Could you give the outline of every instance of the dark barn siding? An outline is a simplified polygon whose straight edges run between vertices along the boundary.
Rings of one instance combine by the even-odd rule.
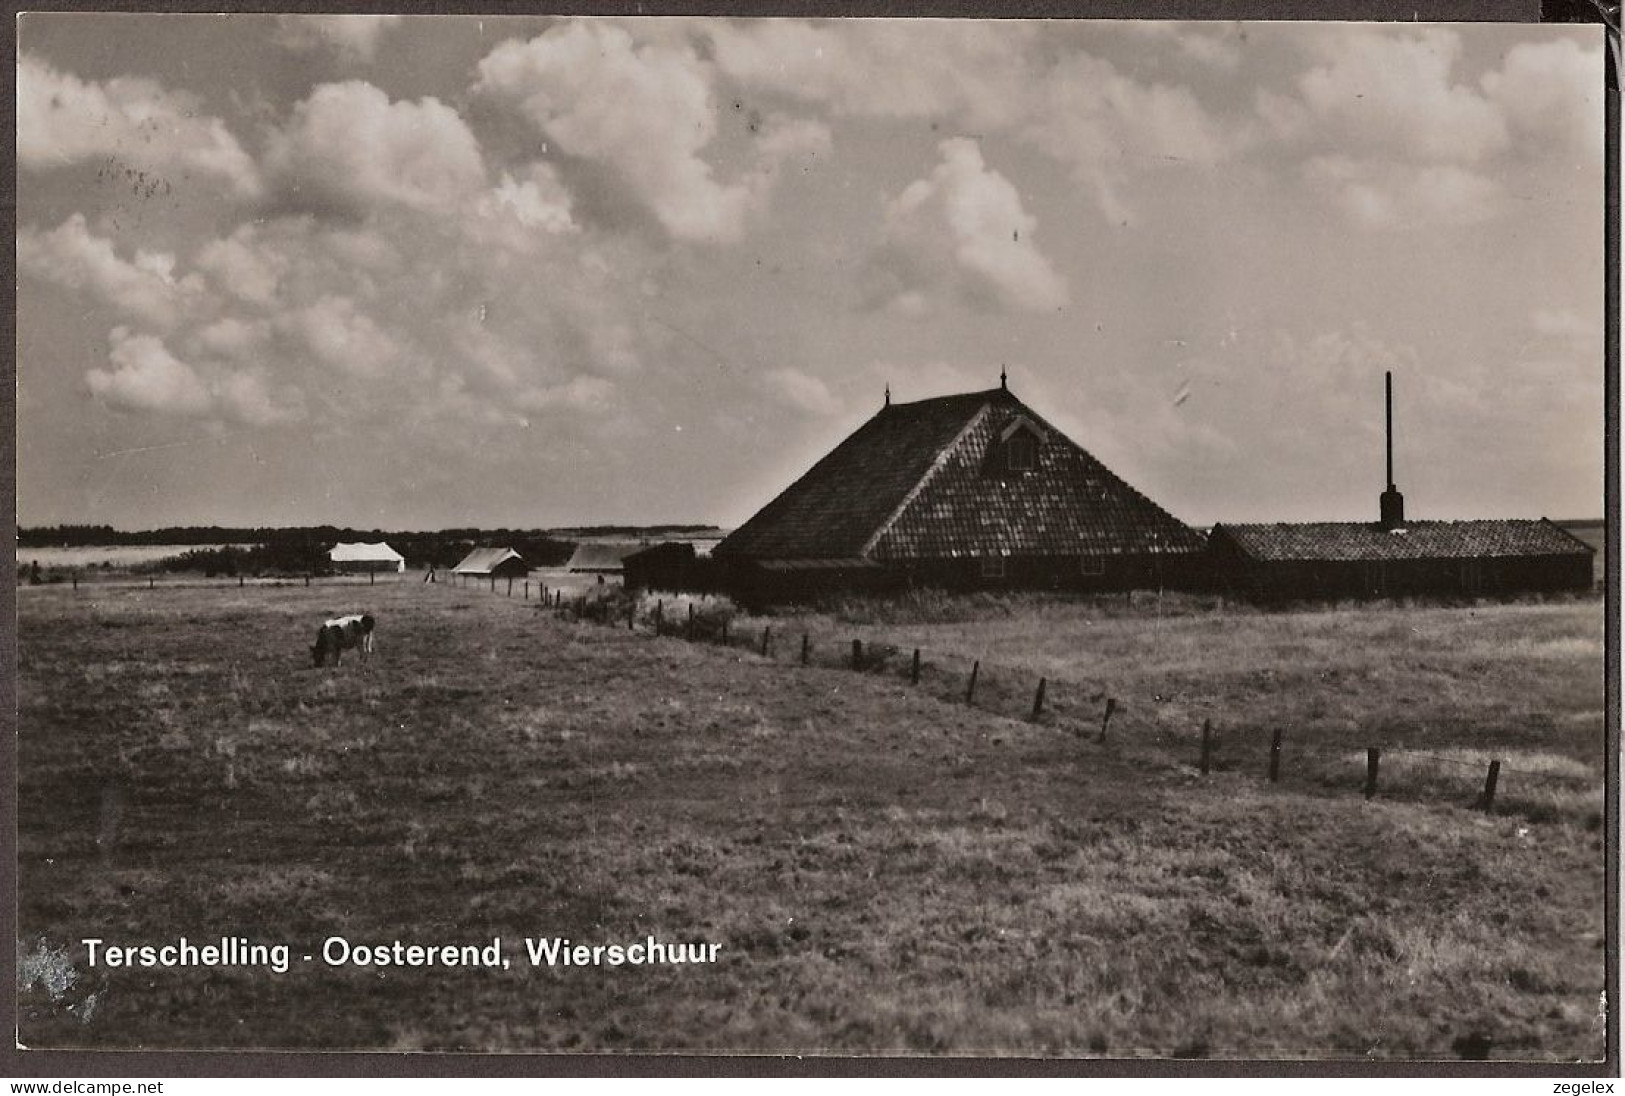
[[[1399,559],[1269,559],[1250,552],[1222,525],[1209,538],[1208,558],[1215,586],[1224,593],[1264,601],[1304,599],[1364,599],[1419,596],[1472,597],[1589,590],[1592,586],[1592,553],[1580,545],[1575,550],[1516,555],[1491,554]]]

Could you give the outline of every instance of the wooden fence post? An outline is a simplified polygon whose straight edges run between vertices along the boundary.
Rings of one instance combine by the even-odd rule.
[[[1271,743],[1268,770],[1268,779],[1272,784],[1279,781],[1280,766],[1283,732],[1277,728],[1273,733]]]
[[[528,580],[523,583],[523,595],[522,600],[528,601],[528,599],[530,584]]]
[[[490,592],[494,593],[496,575],[493,573],[490,577],[490,581],[489,588]]]
[[[149,576],[149,589],[155,588],[155,579],[151,576]],[[308,576],[307,578],[306,584],[308,587]]]
[[[966,702],[969,706],[974,703],[974,697],[979,671],[979,660],[974,660],[973,666],[970,676],[966,694]]]
[[[1031,720],[1036,720],[1041,716],[1045,696],[1047,679],[1041,676],[1036,692],[1031,715]]]
[[[693,601],[688,602],[688,608],[686,632],[686,638],[693,639],[695,617],[695,611]]]
[[[244,576],[239,575],[239,588],[243,588],[244,584]]]
[[[1501,762],[1497,759],[1489,762],[1485,784],[1481,799],[1481,807],[1486,813],[1491,812],[1496,792]]]
[[[78,585],[78,575],[77,571],[71,573],[72,588],[77,591]]]
[[[1211,743],[1211,720],[1204,720],[1201,735],[1200,771],[1204,776],[1210,773]]]
[[[513,581],[510,576],[506,581],[506,596],[511,597]]]
[[[376,572],[370,570],[368,571],[369,577],[369,586],[375,585],[375,580]]]
[[[1380,748],[1370,747],[1367,751],[1367,773],[1364,791],[1365,798],[1370,799],[1374,797],[1377,788],[1380,753]]]
[[[1107,697],[1106,706],[1103,716],[1101,730],[1097,740],[1103,744],[1107,739],[1108,728],[1111,719],[1117,709],[1117,703],[1114,698]]]
[[[921,663],[921,654],[920,649],[916,648],[913,652],[910,675],[910,680],[911,684],[917,685],[920,677]]]
[[[861,669],[862,659],[862,643],[860,639],[852,639],[851,669],[856,670]]]
[[[809,651],[810,643],[808,634],[804,633],[802,638],[800,654],[800,661],[801,665],[806,666],[809,661]]]
[[[304,578],[304,585],[308,588],[310,584],[310,579],[311,577],[308,573]]]
[[[663,633],[663,600],[658,598],[655,613],[655,629],[657,636]]]
[[[761,656],[765,658],[769,656],[770,642],[770,626],[764,626],[761,644]]]
[[[729,645],[729,637],[728,635],[729,623],[725,618],[721,624],[720,643],[725,647]]]

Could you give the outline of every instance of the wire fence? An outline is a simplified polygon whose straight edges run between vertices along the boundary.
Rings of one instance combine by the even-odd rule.
[[[590,622],[640,633],[724,647],[770,661],[891,677],[941,700],[973,707],[993,715],[1046,726],[1101,744],[1118,741],[1112,726],[1128,708],[1108,682],[1035,676],[1032,670],[953,653],[929,655],[920,647],[854,637],[835,640],[794,629],[776,632],[770,622],[743,633],[727,600],[706,595],[677,595],[672,598],[630,595],[617,586],[567,590],[536,582],[493,580],[485,584],[491,592],[533,601],[563,620]],[[1324,787],[1349,784],[1349,770],[1363,764],[1365,797],[1408,792],[1414,798],[1459,800],[1470,794],[1476,809],[1525,814],[1537,820],[1568,819],[1600,826],[1601,778],[1575,759],[1559,759],[1571,772],[1553,772],[1513,766],[1483,750],[1471,750],[1471,760],[1382,742],[1364,746],[1323,744],[1287,734],[1287,728],[1240,724],[1221,729],[1209,718],[1198,728],[1156,727],[1175,766],[1195,766],[1203,776],[1214,770],[1237,771],[1256,764],[1271,784],[1296,773]],[[1405,762],[1423,762],[1484,775],[1470,783],[1427,780]],[[1535,800],[1530,786],[1546,790]],[[1179,752],[1189,750],[1189,760],[1179,761]]]

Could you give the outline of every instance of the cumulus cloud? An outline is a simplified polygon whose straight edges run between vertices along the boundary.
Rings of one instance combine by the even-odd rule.
[[[702,153],[718,133],[712,69],[685,40],[667,35],[639,44],[625,28],[604,22],[572,22],[525,42],[509,41],[497,47],[479,65],[478,91],[517,110],[563,154],[605,167],[675,238],[728,243],[741,237],[746,215],[761,205],[771,187],[771,175],[792,158],[815,156],[829,146],[828,130],[815,123],[775,119],[759,144],[757,168],[742,181],[722,182]]]
[[[135,320],[160,329],[172,329],[191,300],[203,289],[196,274],[177,279],[174,272],[175,258],[165,253],[137,251],[132,261],[120,258],[111,240],[92,233],[83,215],[75,213],[55,229],[43,232],[25,225],[17,235],[17,257],[20,271],[70,289],[85,291]]]
[[[1481,82],[1487,97],[1499,107],[1511,131],[1543,148],[1590,160],[1601,156],[1603,144],[1602,50],[1588,50],[1569,38],[1550,42],[1518,44],[1508,51],[1501,68],[1486,73]]]
[[[331,50],[344,59],[370,64],[375,58],[379,42],[383,32],[402,18],[398,15],[280,15],[277,20],[277,41],[285,47],[297,51],[324,49]]]
[[[213,398],[207,387],[192,367],[173,356],[160,338],[147,334],[138,334],[125,327],[117,327],[111,333],[110,360],[114,368],[110,371],[97,369],[86,373],[86,383],[94,396],[112,405],[139,410],[184,416],[205,414],[213,408]]]
[[[207,113],[194,95],[166,89],[154,81],[123,76],[105,82],[85,81],[26,53],[19,59],[17,75],[17,155],[20,168],[38,171],[94,160],[112,159],[126,168],[179,184],[181,174],[194,173],[221,181],[238,197],[254,198],[262,191],[255,163],[220,119]]]
[[[901,118],[937,116],[963,117],[970,126],[991,127],[1010,123],[1026,110],[1032,73],[1026,51],[1043,33],[1037,25],[944,20],[847,20],[809,21],[764,19],[743,21],[708,20],[700,29],[721,72],[744,88],[786,94],[804,102],[823,104],[844,115]]]
[[[363,80],[321,85],[296,107],[288,124],[271,135],[265,159],[283,200],[296,208],[333,209],[355,216],[378,204],[399,205],[422,211],[450,212],[482,191],[486,181],[484,162],[475,136],[456,111],[431,96],[418,101],[391,102],[385,93]]]
[[[1505,121],[1493,103],[1472,86],[1457,79],[1455,70],[1462,51],[1460,35],[1447,29],[1389,30],[1341,30],[1335,37],[1317,38],[1328,57],[1298,78],[1298,89],[1314,140],[1354,154],[1379,152],[1423,163],[1475,163],[1505,148],[1510,140]]]
[[[231,236],[207,242],[196,255],[196,266],[210,276],[215,285],[225,292],[256,305],[269,305],[275,300],[280,282],[280,264],[275,257],[257,246],[257,229],[252,225],[244,225],[235,230]]]
[[[505,172],[497,186],[481,201],[480,212],[487,218],[512,217],[522,228],[552,234],[571,232],[578,229],[572,217],[573,198],[560,181],[555,169],[547,163],[535,163],[517,176]]]
[[[1067,301],[1067,286],[1033,241],[1037,220],[1024,209],[1019,193],[1006,177],[986,165],[977,142],[957,137],[940,144],[941,161],[928,177],[915,181],[886,206],[882,243],[872,262],[881,300],[907,313],[923,312],[943,293],[985,309],[1041,312],[1058,308]]]
[[[1499,64],[1474,80],[1464,71],[1462,35],[1449,29],[1343,29],[1314,32],[1310,39],[1317,62],[1299,76],[1291,93],[1260,91],[1255,105],[1264,132],[1305,155],[1303,176],[1358,222],[1375,228],[1437,221],[1449,224],[1477,223],[1507,210],[1507,182],[1514,170],[1538,170],[1547,162],[1594,166],[1601,148],[1601,54],[1567,38],[1514,45]]]
[[[1330,192],[1347,215],[1367,227],[1383,229],[1413,227],[1419,225],[1471,225],[1487,220],[1501,211],[1503,196],[1501,185],[1477,171],[1452,164],[1413,166],[1381,160],[1359,160],[1330,154],[1309,160],[1303,171],[1309,182]]]
[[[327,365],[358,377],[375,378],[382,377],[398,357],[399,348],[394,340],[366,313],[347,297],[332,296],[308,306],[290,318],[289,324],[299,335],[308,349]]]

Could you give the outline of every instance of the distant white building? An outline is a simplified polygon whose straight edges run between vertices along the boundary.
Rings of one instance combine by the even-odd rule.
[[[404,572],[406,559],[384,542],[374,543],[357,542],[353,543],[338,543],[329,553],[329,558],[335,570],[348,573],[381,572]]]

